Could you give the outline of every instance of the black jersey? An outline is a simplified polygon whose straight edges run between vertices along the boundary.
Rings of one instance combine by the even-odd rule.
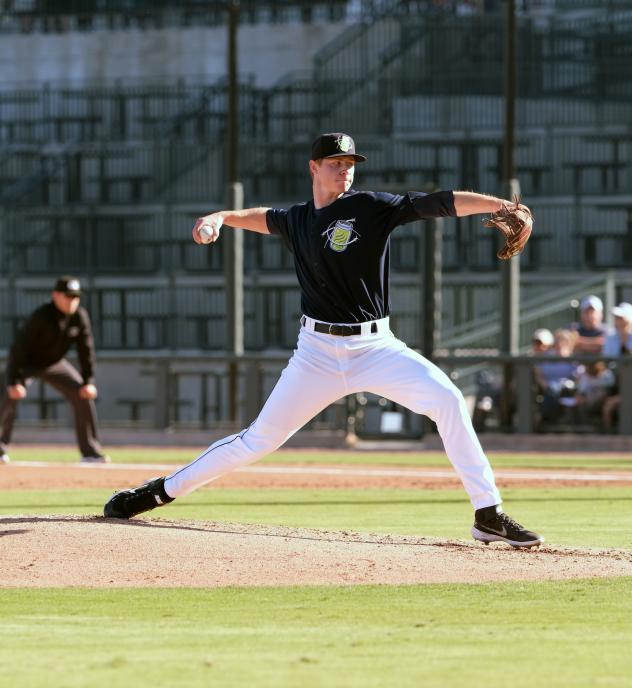
[[[51,302],[36,309],[29,317],[19,331],[9,351],[7,370],[8,385],[23,384],[29,372],[45,369],[63,358],[74,343],[77,349],[82,377],[85,385],[94,383],[95,355],[90,319],[86,310],[80,306],[74,314],[68,315],[63,313]]]
[[[266,216],[268,230],[273,234],[279,234],[294,256],[295,267],[301,289],[301,304],[303,313],[311,318],[332,323],[356,323],[385,318],[390,312],[389,273],[389,254],[390,234],[397,226],[423,219],[456,215],[452,191],[442,191],[430,194],[411,192],[403,196],[382,192],[358,191],[351,190],[323,209],[315,209],[313,201],[295,205],[287,209],[269,209]]]

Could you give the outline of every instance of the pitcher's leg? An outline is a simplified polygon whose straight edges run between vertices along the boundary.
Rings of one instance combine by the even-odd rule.
[[[275,450],[304,425],[328,405],[346,394],[344,384],[340,375],[332,371],[318,370],[301,362],[301,357],[295,354],[284,371],[258,417],[250,426],[239,433],[219,440],[212,445],[190,464],[178,470],[166,478],[164,488],[169,497],[179,497],[188,494],[199,487],[241,466],[252,463]]]
[[[461,392],[439,368],[423,357],[405,346],[400,340],[393,339],[392,345],[376,352],[377,359],[371,362],[373,370],[379,370],[379,377],[368,372],[364,387],[365,391],[381,395],[417,413],[427,415],[435,422],[447,455],[460,478],[475,510],[501,503],[500,494],[496,486],[492,469],[476,435]],[[354,386],[358,381],[354,377]]]

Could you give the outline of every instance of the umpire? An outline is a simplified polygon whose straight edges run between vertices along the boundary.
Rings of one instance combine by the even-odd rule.
[[[80,306],[81,286],[77,277],[63,276],[56,281],[52,294],[52,300],[36,309],[29,317],[19,331],[9,351],[6,374],[6,386],[0,402],[0,463],[9,463],[8,449],[16,416],[17,403],[27,395],[27,387],[34,378],[39,378],[59,391],[71,404],[74,412],[76,436],[83,463],[106,463],[111,460],[104,454],[98,439],[98,426],[94,401],[98,393],[95,385],[94,372],[96,359],[91,324],[87,311]],[[76,346],[81,370],[81,374],[64,358],[72,345]]]

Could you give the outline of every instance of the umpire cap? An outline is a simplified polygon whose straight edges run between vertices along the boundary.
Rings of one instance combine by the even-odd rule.
[[[58,278],[54,287],[54,291],[63,293],[70,296],[81,296],[81,287],[79,279],[75,277],[66,275]]]
[[[323,158],[328,158],[349,156],[354,158],[355,162],[362,162],[366,161],[366,157],[356,153],[354,140],[349,135],[339,132],[322,134],[315,139],[312,145],[311,160],[317,160]]]

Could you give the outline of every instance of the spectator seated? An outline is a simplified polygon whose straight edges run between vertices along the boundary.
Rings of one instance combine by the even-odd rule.
[[[570,360],[545,360],[533,367],[537,386],[537,394],[536,399],[538,416],[536,420],[536,426],[541,430],[545,429],[546,424],[559,421],[569,415],[564,410],[576,406],[575,398],[578,370],[577,364]],[[577,336],[572,330],[560,329],[554,333],[554,343],[550,354],[559,357],[568,358],[572,355]]]
[[[600,361],[582,366],[578,373],[575,400],[576,417],[578,422],[583,425],[596,425],[600,427],[604,403],[615,387],[615,374],[604,362]]]

